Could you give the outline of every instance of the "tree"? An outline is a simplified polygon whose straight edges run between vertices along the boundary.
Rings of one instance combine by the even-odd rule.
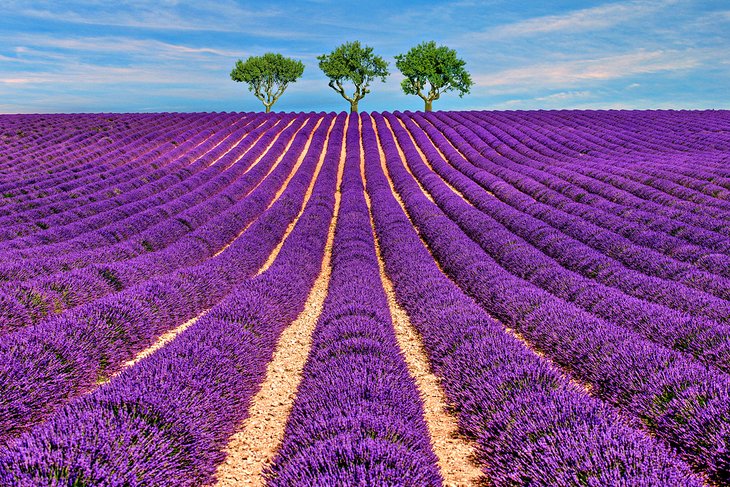
[[[373,48],[368,46],[361,46],[359,41],[344,43],[329,54],[318,56],[319,67],[330,80],[328,85],[349,102],[351,106],[351,113],[358,113],[358,102],[370,92],[369,85],[375,79],[379,77],[383,83],[389,74],[388,64],[384,59],[373,53]],[[354,84],[354,93],[350,96],[346,95],[343,83],[350,81]]]
[[[270,112],[272,105],[278,100],[290,83],[296,82],[302,75],[304,70],[304,65],[301,61],[286,57],[278,53],[267,53],[262,56],[251,56],[244,62],[239,59],[230,74],[232,81],[248,83],[249,88],[264,105],[266,113]]]
[[[395,56],[396,66],[405,77],[401,84],[404,93],[417,95],[425,101],[425,111],[431,111],[433,101],[439,99],[442,93],[450,91],[458,91],[460,97],[468,93],[473,83],[469,74],[465,69],[465,62],[457,57],[456,51],[445,46],[436,46],[434,40],[420,44],[410,49],[407,53]],[[424,92],[428,83],[428,93]]]

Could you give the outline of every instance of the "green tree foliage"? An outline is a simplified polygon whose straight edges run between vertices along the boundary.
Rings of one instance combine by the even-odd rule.
[[[375,79],[379,77],[383,83],[389,74],[388,64],[384,59],[373,53],[373,48],[368,46],[361,46],[359,41],[344,43],[330,53],[318,56],[319,67],[330,80],[328,85],[351,103],[351,113],[358,113],[358,102],[370,92],[369,85]],[[353,94],[348,96],[343,85],[347,81],[353,82],[355,89]]]
[[[273,104],[278,100],[290,83],[296,82],[302,75],[304,70],[304,65],[301,61],[289,58],[277,53],[267,53],[262,56],[251,56],[244,62],[239,59],[230,75],[234,81],[248,83],[249,89],[265,105],[265,111],[269,113]]]
[[[431,111],[433,101],[439,99],[442,93],[450,91],[458,91],[460,97],[468,93],[473,83],[469,74],[465,69],[465,62],[457,57],[456,51],[445,46],[436,46],[434,40],[420,44],[410,49],[407,53],[395,56],[396,66],[405,77],[401,84],[404,93],[417,95],[425,101],[425,111]]]

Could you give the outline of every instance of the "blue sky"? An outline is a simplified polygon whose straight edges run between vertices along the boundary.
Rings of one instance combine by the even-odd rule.
[[[260,102],[241,84],[231,81],[228,75],[236,59],[273,50],[302,60],[306,66],[303,78],[291,86],[273,108],[282,111],[341,111],[349,105],[328,86],[315,58],[345,41],[358,40],[371,46],[391,64],[391,76],[385,84],[377,82],[360,105],[361,110],[423,109],[421,99],[401,93],[393,56],[422,41],[431,39],[456,49],[472,74],[476,85],[468,96],[445,95],[435,103],[434,109],[637,108],[730,108],[730,4],[729,0],[515,1],[400,2],[395,0],[359,2],[317,0],[269,2],[135,1],[0,1],[0,113],[51,112],[218,111],[261,110]]]

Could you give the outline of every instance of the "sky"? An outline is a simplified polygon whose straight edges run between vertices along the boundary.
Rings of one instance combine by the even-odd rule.
[[[352,2],[320,0],[303,0],[252,2],[224,0],[216,2],[161,0],[156,2],[131,0],[0,1],[0,113],[227,111],[259,111],[263,107],[244,84],[231,81],[229,74],[236,60],[275,51],[305,62],[304,77],[290,86],[272,110],[277,111],[347,111],[349,104],[327,85],[327,80],[318,67],[316,57],[347,41],[360,40],[389,62],[391,75],[385,83],[375,81],[359,108],[364,111],[424,109],[419,97],[403,94],[393,57],[428,39],[455,49],[465,63],[475,83],[469,95],[444,94],[433,109],[450,110],[485,109],[707,109],[730,109],[730,0],[543,1],[513,0],[435,2],[386,0]]]

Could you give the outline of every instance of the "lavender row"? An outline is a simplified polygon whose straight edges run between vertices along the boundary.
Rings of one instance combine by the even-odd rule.
[[[456,144],[468,162],[485,170],[509,183],[515,188],[541,202],[618,234],[643,247],[651,248],[675,259],[693,264],[710,272],[730,278],[730,256],[715,252],[719,249],[730,253],[730,238],[713,239],[701,245],[695,245],[671,234],[672,230],[663,232],[653,231],[645,225],[632,222],[602,209],[602,205],[590,205],[582,200],[579,202],[553,189],[547,181],[554,179],[544,173],[507,162],[504,166],[497,165],[479,154],[479,149],[483,142],[479,139],[475,129],[466,124],[454,124],[450,127],[439,120],[429,117],[436,128],[444,133],[447,138],[452,139],[446,132],[452,130],[469,144]],[[422,127],[426,127],[426,119],[417,115],[412,115],[414,120]]]
[[[154,250],[161,250],[188,234],[212,217],[206,200],[220,191],[233,184],[224,196],[229,202],[234,203],[249,192],[251,188],[258,181],[245,178],[240,181],[235,181],[246,168],[246,162],[241,162],[232,170],[228,171],[219,178],[181,197],[178,201],[172,200],[157,209],[149,210],[109,226],[104,233],[97,234],[95,238],[89,235],[83,236],[68,243],[54,246],[58,253],[67,253],[58,257],[50,258],[53,254],[46,252],[33,252],[34,259],[10,260],[0,267],[0,274],[7,279],[25,279],[42,274],[46,275],[68,269],[85,267],[91,264],[107,261],[130,259]],[[175,192],[180,193],[197,182],[194,177],[189,183],[183,185]],[[151,227],[128,242],[121,241],[145,229]],[[107,246],[110,235],[121,243]],[[175,220],[171,217],[184,210],[183,218]],[[75,250],[71,243],[80,244],[77,246],[88,250]]]
[[[93,115],[75,118],[70,116],[55,119],[55,123],[48,122],[47,119],[39,120],[26,119],[27,123],[12,127],[6,126],[7,117],[2,117],[2,140],[11,146],[5,153],[0,165],[3,170],[3,189],[7,189],[9,185],[21,180],[38,176],[42,172],[49,174],[72,169],[76,161],[58,161],[65,151],[80,148],[86,151],[94,151],[98,139],[93,138],[100,132],[96,128],[102,128],[115,134],[129,130],[128,120],[112,119],[113,124],[106,125],[100,116]],[[40,160],[35,159],[38,150],[43,150],[47,156]],[[138,120],[149,120],[153,116],[138,117]],[[68,127],[73,121],[74,128]]]
[[[591,385],[594,394],[622,409],[625,414],[636,418],[658,437],[679,450],[683,458],[699,470],[707,473],[712,480],[722,485],[730,484],[730,457],[725,445],[730,441],[730,383],[726,376],[700,365],[677,352],[668,350],[645,339],[633,332],[623,329],[594,316],[505,271],[422,194],[417,184],[402,166],[393,164],[389,169],[397,191],[404,200],[411,219],[446,273],[484,308],[507,326],[515,329],[545,355],[583,382]],[[379,133],[389,129],[376,116]]]
[[[528,118],[507,114],[499,119],[520,122],[548,138],[544,148],[571,155],[570,151],[580,145],[590,149],[588,155],[592,158],[621,157],[620,162],[633,164],[637,169],[646,165],[660,168],[665,161],[673,168],[688,167],[688,157],[692,156],[690,151],[705,152],[707,156],[720,155],[711,151],[724,142],[721,137],[711,137],[712,146],[706,138],[698,138],[698,132],[721,128],[714,124],[709,112],[692,114],[700,117],[688,117],[683,114],[673,114],[668,117],[661,117],[655,112],[625,112],[618,116],[607,112],[585,113],[581,111],[572,111],[562,114],[544,113]],[[712,166],[711,159],[706,157],[705,162]]]
[[[547,137],[545,144],[535,148],[555,151],[568,156],[575,155],[575,149],[579,147],[589,148],[589,159],[619,158],[620,163],[631,164],[635,167],[659,167],[667,161],[672,168],[687,166],[685,158],[693,152],[705,152],[707,156],[721,155],[715,151],[718,143],[723,144],[721,133],[709,139],[696,137],[699,130],[705,132],[714,128],[719,129],[708,112],[696,117],[688,117],[683,114],[673,114],[668,117],[656,117],[657,112],[625,112],[617,116],[608,112],[595,112],[569,111],[567,117],[549,113],[540,113],[528,118],[511,113],[497,115],[500,120],[521,123],[514,133],[520,132],[524,125],[534,132]],[[704,160],[712,167],[711,158]]]
[[[719,276],[634,244],[619,235],[602,229],[579,218],[539,202],[517,191],[511,186],[488,172],[472,166],[445,141],[442,150],[451,154],[450,161],[468,172],[468,176],[503,202],[512,208],[511,214],[533,222],[541,221],[560,231],[571,245],[579,247],[581,255],[591,251],[595,258],[602,259],[601,266],[593,262],[595,276],[600,276],[603,268],[610,268],[603,274],[608,274],[612,285],[624,285],[640,292],[631,282],[642,274],[674,282],[666,292],[677,294],[672,288],[676,288],[678,284],[685,287],[677,289],[687,296],[682,309],[689,309],[693,293],[704,301],[703,293],[708,293],[724,299],[730,298],[730,279]],[[611,274],[625,267],[639,272],[614,278]],[[511,229],[519,230],[518,225],[508,218],[499,220]],[[670,297],[661,302],[668,305],[676,305],[680,298]],[[659,299],[660,293],[653,290],[641,297]],[[452,140],[462,147],[466,146],[463,140],[459,142],[460,137],[452,133]],[[660,290],[659,281],[653,281],[652,286]],[[428,132],[443,138],[435,129]],[[560,256],[561,252],[551,252],[551,256]],[[716,299],[712,306],[723,302]],[[697,308],[708,309],[703,304]]]
[[[3,240],[17,239],[0,244],[1,248],[23,248],[37,243],[41,244],[58,241],[64,238],[63,234],[66,229],[63,225],[82,224],[85,218],[99,215],[137,199],[140,192],[145,192],[151,183],[156,184],[162,179],[172,180],[171,176],[181,170],[186,170],[195,160],[203,157],[208,151],[215,152],[220,141],[230,134],[223,127],[216,135],[204,134],[191,140],[172,151],[146,151],[140,150],[140,154],[133,153],[134,163],[124,166],[124,175],[117,178],[101,180],[83,187],[88,196],[82,198],[78,192],[69,193],[62,202],[54,202],[27,212],[39,214],[37,219],[33,215],[16,213],[4,218],[8,224],[2,233]],[[36,233],[34,237],[17,238]]]
[[[614,410],[589,397],[554,368],[531,352],[479,307],[441,272],[393,195],[379,162],[377,142],[369,117],[363,116],[367,184],[376,232],[387,271],[392,280],[397,298],[421,336],[431,364],[458,416],[461,430],[478,443],[478,460],[494,485],[602,485],[701,485],[690,474],[687,467],[663,446],[626,425]],[[394,141],[389,132],[381,132],[382,144],[390,165],[397,164],[398,156]]]
[[[525,172],[546,185],[566,195],[573,200],[616,214],[629,221],[637,221],[643,226],[651,225],[664,232],[709,248],[722,251],[728,251],[728,238],[700,228],[682,224],[673,219],[679,216],[676,212],[672,214],[672,218],[659,216],[656,211],[649,212],[639,211],[634,208],[618,204],[612,200],[619,199],[611,194],[608,199],[595,194],[587,193],[580,187],[550,174],[549,169],[557,174],[570,175],[567,171],[558,169],[548,166],[542,170],[531,167],[540,165],[525,159],[518,164],[503,157],[496,158],[489,156],[491,160],[507,167],[513,167],[518,172]],[[456,120],[462,123],[454,126],[457,130],[461,127],[468,127],[484,140],[467,137],[477,150],[486,155],[490,152],[484,141],[489,141],[490,136],[487,130],[470,115],[451,113],[445,120],[451,121]],[[575,178],[590,186],[590,178],[573,175]]]
[[[638,208],[650,211],[657,210],[664,214],[671,214],[678,215],[680,219],[726,235],[730,233],[730,227],[725,220],[717,220],[723,213],[713,212],[708,207],[704,209],[684,201],[680,201],[655,189],[627,180],[616,175],[607,174],[599,169],[586,170],[582,169],[584,157],[580,159],[580,164],[575,164],[575,159],[568,163],[563,163],[557,158],[552,157],[548,158],[538,156],[533,159],[549,161],[551,166],[556,166],[560,168],[567,168],[572,172],[577,173],[592,180],[594,186],[601,188],[607,187],[609,192],[618,192],[621,196],[619,201],[627,201]],[[514,129],[508,124],[502,124],[504,130],[490,123],[488,128],[504,138],[511,138],[506,132]],[[519,153],[530,155],[530,151],[519,141],[512,139],[510,145]],[[485,115],[477,112],[476,116],[484,120]]]
[[[466,178],[449,178],[449,168],[424,133],[417,130],[411,123],[406,123],[430,163],[438,172],[458,188],[475,206],[469,204],[456,194],[439,178],[434,178],[431,171],[418,157],[407,133],[399,126],[395,127],[396,135],[407,157],[411,171],[438,205],[466,234],[507,271],[591,313],[619,326],[634,330],[651,340],[679,351],[691,353],[697,359],[730,372],[730,327],[712,320],[683,313],[630,296],[614,288],[600,284],[600,276],[595,276],[596,282],[568,269],[582,267],[576,257],[582,253],[569,247],[559,255],[557,262],[533,246],[541,247],[541,242],[550,242],[551,249],[557,246],[563,237],[558,231],[538,225],[516,212],[496,222],[490,215],[495,198],[486,194],[475,184]],[[725,301],[717,299],[715,303],[706,299],[704,303],[708,312],[701,308],[694,310],[696,314],[719,314],[724,310],[729,313],[730,307]],[[611,282],[618,282],[620,288],[632,279],[621,276],[621,268],[604,267],[605,272],[612,273]],[[676,307],[681,300],[671,294],[674,288],[670,285],[666,287],[667,296]],[[649,281],[638,284],[650,291],[657,288]],[[601,256],[588,255],[587,260],[594,261]],[[508,229],[501,222],[508,221]],[[686,303],[694,304],[689,298]],[[435,137],[441,134],[430,134]]]
[[[608,171],[612,163],[612,157],[626,157],[621,154],[613,155],[601,155],[598,151],[587,153],[580,157],[571,157],[550,152],[548,156],[537,151],[544,149],[545,137],[535,133],[530,127],[513,127],[514,123],[497,117],[489,119],[488,129],[498,135],[499,139],[512,140],[509,144],[515,151],[536,160],[554,160],[554,165],[560,168],[565,168],[585,176],[590,179],[604,184],[613,189],[628,193],[627,198],[640,204],[658,208],[665,212],[670,212],[681,215],[686,219],[696,218],[701,211],[705,217],[712,217],[716,219],[727,213],[721,210],[708,207],[703,210],[695,204],[679,199],[655,189],[612,173]],[[470,114],[482,120],[486,120],[484,113],[471,112]],[[711,220],[699,218],[698,220],[706,225],[712,225]],[[721,228],[720,224],[728,224],[725,220],[715,224],[716,227]],[[530,144],[528,137],[538,139]],[[584,166],[592,167],[586,170]]]
[[[163,163],[167,166],[164,170],[154,171],[159,174],[154,179],[144,184],[138,189],[120,195],[110,200],[97,202],[86,208],[78,209],[73,213],[81,217],[65,225],[56,226],[38,234],[0,243],[0,251],[9,256],[27,259],[36,256],[47,256],[54,255],[53,249],[57,249],[56,253],[67,253],[72,249],[81,248],[72,245],[93,236],[104,235],[103,241],[106,245],[119,242],[118,236],[109,231],[126,219],[136,216],[148,210],[152,211],[168,202],[165,198],[179,197],[182,188],[186,186],[191,188],[191,181],[198,181],[196,185],[204,183],[200,176],[206,177],[225,169],[225,162],[229,163],[244,152],[255,139],[244,138],[243,143],[232,145],[245,134],[255,134],[244,127],[231,135],[230,146],[223,145],[216,148],[216,141],[208,141],[195,148],[189,147],[191,154],[166,160],[158,159],[153,164]],[[217,158],[223,160],[224,166],[210,165]],[[230,149],[227,155],[222,155]]]
[[[5,208],[3,219],[9,226],[3,233],[4,239],[14,238],[35,231],[41,231],[54,224],[53,218],[69,218],[64,213],[84,212],[114,198],[124,197],[126,193],[163,177],[176,168],[174,161],[179,167],[186,162],[180,156],[184,154],[184,150],[194,148],[191,142],[179,149],[171,145],[164,145],[164,141],[156,141],[150,142],[132,142],[129,150],[124,151],[117,157],[124,159],[116,174],[98,172],[98,177],[88,179],[70,187],[61,183],[54,187],[60,190],[57,194]],[[202,133],[190,133],[188,137],[199,144],[208,137]],[[9,225],[16,225],[25,232],[13,232]],[[175,161],[175,153],[180,160]]]
[[[342,185],[341,207],[334,236],[331,276],[323,309],[313,333],[312,346],[288,421],[283,442],[266,476],[269,486],[314,485],[393,485],[436,486],[442,483],[435,456],[431,449],[419,393],[400,353],[381,280],[360,173],[360,135],[357,115],[350,115],[347,137],[347,150]]]
[[[468,115],[452,113],[447,118],[439,116],[459,131],[460,126],[468,126],[479,138],[466,137],[474,148],[490,162],[514,169],[522,173],[528,173],[547,186],[563,194],[578,203],[584,204],[589,208],[599,208],[629,221],[637,222],[643,228],[664,232],[695,244],[721,252],[727,253],[730,248],[730,240],[725,236],[704,228],[685,223],[678,219],[682,217],[674,211],[668,216],[663,216],[657,207],[650,212],[617,203],[626,195],[605,184],[553,166],[550,161],[536,162],[523,157],[514,159],[501,156],[489,146],[494,144],[494,138],[487,130],[487,125]],[[704,220],[710,222],[709,227],[715,226],[715,220]],[[486,169],[477,159],[474,163]],[[459,121],[454,125],[453,120]]]
[[[103,139],[104,143],[99,145],[96,151],[91,154],[82,155],[73,150],[67,150],[62,155],[64,161],[74,161],[77,166],[72,170],[67,172],[63,171],[52,177],[38,177],[35,183],[30,185],[33,180],[19,182],[18,187],[24,195],[13,198],[18,202],[14,208],[34,207],[41,203],[54,194],[59,195],[79,188],[93,181],[123,173],[122,165],[134,162],[134,158],[127,157],[123,149],[125,145],[131,145],[132,151],[139,150],[134,147],[142,141],[164,143],[170,140],[164,125],[158,130],[152,130],[153,122],[149,126],[140,128],[132,133],[125,133],[123,138],[115,144],[111,141]],[[116,163],[100,167],[95,161],[100,157],[115,157],[110,160]],[[191,135],[197,132],[194,128]],[[216,121],[215,117],[211,117],[212,121]]]
[[[529,157],[514,150],[519,146],[519,142],[514,139],[502,129],[511,130],[511,128],[503,123],[495,124],[495,120],[491,118],[486,118],[481,114],[472,112],[464,115],[477,122],[477,126],[490,132],[492,140],[490,144],[498,153],[503,152],[512,160],[524,164],[530,165],[537,164],[541,169],[556,175],[581,187],[589,192],[601,195],[611,201],[650,213],[654,213],[683,221],[718,233],[727,233],[725,224],[707,215],[701,215],[662,205],[652,201],[642,199],[632,194],[619,189],[606,182],[573,171],[574,160],[567,164],[559,165],[559,158],[553,157],[547,157],[540,154],[531,153]],[[508,145],[500,141],[504,140],[511,141]]]
[[[715,184],[730,173],[717,165],[717,161],[724,156],[722,146],[728,147],[727,140],[723,140],[719,130],[714,131],[710,117],[703,118],[700,124],[678,117],[671,126],[663,126],[657,123],[649,127],[644,124],[638,124],[628,130],[620,120],[607,118],[587,117],[578,112],[575,117],[560,124],[556,129],[575,127],[575,124],[590,123],[591,133],[581,132],[582,135],[600,147],[607,138],[599,137],[597,133],[606,132],[610,138],[612,133],[619,132],[625,145],[631,144],[632,150],[655,143],[661,144],[659,149],[644,151],[638,159],[635,155],[621,163],[630,163],[634,169],[641,171],[645,168],[662,170],[677,183],[684,185],[688,185],[711,195],[715,191],[723,191],[723,186]],[[562,135],[556,136],[549,134],[554,140],[563,141]],[[540,132],[540,127],[535,126],[531,120],[529,125]],[[696,157],[700,154],[704,157]]]
[[[641,159],[617,160],[613,162],[612,167],[622,167],[628,170],[625,174],[637,181],[664,191],[677,197],[701,204],[708,204],[727,208],[725,202],[718,200],[726,200],[730,194],[726,189],[711,182],[697,180],[704,178],[712,178],[713,173],[705,171],[694,161],[687,163],[682,151],[687,150],[686,143],[682,148],[674,148],[668,155],[665,147],[662,153],[666,155],[661,162],[642,153]],[[596,119],[589,131],[585,131],[583,135],[597,142],[605,139],[592,136],[591,131],[597,131],[610,134],[611,130],[603,120]],[[549,133],[550,138],[559,143],[567,139],[558,133]],[[654,143],[661,143],[662,130],[652,130],[652,134],[658,139]],[[632,138],[630,133],[622,132],[624,142]],[[646,147],[651,144],[642,139],[641,144]],[[684,174],[678,174],[678,169],[685,169]],[[581,121],[582,117],[579,113],[576,118]],[[675,128],[673,136],[677,137]],[[673,164],[667,164],[671,160]]]
[[[608,124],[622,128],[622,133],[629,132],[628,136],[634,141],[632,148],[639,148],[646,145],[653,145],[657,153],[666,153],[668,149],[674,152],[685,152],[689,149],[698,149],[702,151],[708,151],[713,149],[726,150],[730,147],[730,141],[726,136],[726,131],[730,126],[728,122],[727,111],[704,110],[698,111],[638,111],[626,113],[606,112],[591,113],[586,116],[578,111],[576,119],[588,119],[589,123],[597,127]],[[623,141],[628,137],[624,136]]]
[[[64,213],[83,216],[85,212],[98,212],[97,207],[121,199],[129,199],[128,193],[158,180],[186,166],[204,154],[200,146],[205,145],[209,151],[215,146],[216,139],[222,140],[236,129],[236,125],[220,123],[215,132],[208,130],[192,134],[181,144],[177,146],[170,144],[148,148],[140,144],[123,155],[131,161],[119,168],[124,170],[116,175],[108,175],[100,174],[98,179],[93,179],[81,186],[66,189],[56,198],[48,198],[50,200],[25,211],[13,211],[3,219],[9,223],[19,224],[33,222],[50,217],[58,219],[68,218]],[[47,226],[64,222],[56,223],[52,220],[41,222]],[[186,134],[181,131],[178,135]]]
[[[45,198],[43,203],[34,208],[23,211],[7,208],[9,214],[0,218],[0,223],[7,225],[3,232],[4,239],[23,234],[12,231],[11,225],[15,225],[19,230],[23,228],[22,224],[33,223],[36,228],[53,226],[63,224],[70,218],[81,218],[98,212],[97,207],[106,201],[115,199],[120,196],[130,201],[128,193],[147,184],[155,182],[172,171],[183,167],[184,159],[174,160],[172,154],[182,155],[194,147],[188,142],[179,147],[168,146],[171,150],[166,153],[160,143],[137,144],[124,153],[126,158],[133,159],[133,163],[124,166],[125,172],[115,177],[104,176],[104,180],[91,183],[75,190],[67,190],[53,198]],[[235,127],[226,127],[222,124],[216,131],[216,135],[224,136],[233,131]],[[181,126],[173,135],[180,135],[184,133]],[[92,184],[97,188],[96,192],[89,191]],[[161,169],[150,170],[152,164]],[[178,164],[171,164],[167,161],[173,161]],[[89,193],[82,197],[81,192]]]
[[[3,155],[0,159],[0,181],[10,181],[19,176],[24,170],[23,164],[26,160],[27,155],[37,148],[44,149],[51,145],[60,145],[76,134],[66,130],[62,130],[63,123],[57,116],[41,117],[28,115],[24,116],[20,115],[8,116],[0,116],[0,142],[3,146]],[[90,116],[81,120],[90,124]],[[17,166],[18,172],[8,170]],[[91,133],[87,132],[82,134],[89,138]]]
[[[195,162],[201,169],[185,179],[186,169],[179,176],[171,175],[169,179],[175,184],[157,193],[153,192],[148,199],[157,205],[120,220],[108,222],[96,231],[87,232],[74,238],[53,244],[41,245],[27,249],[1,252],[6,261],[0,264],[0,280],[28,279],[34,276],[87,265],[91,262],[126,259],[142,253],[163,248],[184,234],[178,226],[172,226],[166,220],[191,211],[210,197],[229,189],[248,168],[255,158],[262,155],[268,141],[277,134],[276,130],[266,133],[278,122],[274,118],[254,130],[233,150],[221,158],[218,164],[206,168],[207,161]],[[227,195],[234,201],[247,194],[248,189],[244,188]],[[265,146],[252,146],[260,137]],[[189,225],[185,225],[185,230],[192,230],[193,224],[185,220]],[[149,189],[158,189],[158,185],[152,185]],[[198,217],[191,220],[196,223]]]
[[[329,226],[334,210],[334,196],[344,117],[340,116],[331,132],[323,168],[314,186],[312,197],[271,267],[257,278],[241,282],[233,293],[167,346],[91,394],[66,406],[48,422],[23,437],[10,449],[0,454],[0,482],[16,485],[50,486],[77,483],[132,486],[153,485],[195,486],[211,483],[217,465],[223,458],[222,451],[237,425],[246,417],[249,401],[260,385],[280,333],[299,313],[320,270]],[[269,247],[273,236],[263,224],[256,236],[261,242],[251,248]],[[270,225],[286,229],[287,220],[275,215],[272,208],[265,217]]]
[[[91,130],[73,131],[65,131],[61,128],[50,126],[34,126],[15,129],[16,133],[5,133],[2,137],[2,142],[11,143],[8,139],[13,140],[13,136],[17,135],[16,141],[24,143],[13,148],[5,144],[2,157],[0,161],[0,167],[5,167],[4,176],[0,184],[3,190],[3,204],[12,203],[14,197],[23,193],[19,191],[12,191],[23,181],[39,181],[38,177],[41,173],[45,173],[46,177],[54,177],[58,172],[71,171],[79,164],[79,160],[62,161],[63,154],[75,149],[80,154],[87,154],[99,149],[100,135]],[[48,130],[45,137],[38,135],[38,130]],[[27,131],[36,132],[36,138],[31,137]],[[114,131],[115,135],[119,133],[118,129]]]
[[[66,181],[71,185],[74,179],[91,174],[89,163],[93,161],[98,155],[114,151],[113,142],[125,144],[134,139],[142,139],[152,134],[164,139],[164,131],[155,130],[158,127],[162,128],[177,124],[182,125],[200,123],[206,121],[214,121],[217,117],[211,114],[198,114],[193,115],[133,117],[128,119],[122,126],[108,135],[94,130],[88,133],[91,137],[76,128],[78,135],[67,140],[63,143],[55,145],[40,153],[35,150],[29,155],[29,163],[35,158],[39,157],[32,172],[21,176],[14,181],[16,185],[28,184],[41,185],[46,188],[53,188],[53,181]],[[79,144],[78,138],[94,144]],[[110,136],[114,136],[117,139],[110,142]],[[18,175],[22,174],[22,168],[18,167],[19,171]],[[69,158],[72,153],[78,157]],[[23,165],[19,161],[16,166]],[[154,118],[158,118],[157,125]]]
[[[426,134],[408,118],[403,119],[437,173],[464,194],[467,199],[487,216],[486,225],[505,227],[511,232],[506,235],[516,234],[567,269],[633,296],[692,314],[722,321],[730,320],[730,303],[705,292],[682,284],[686,279],[697,278],[691,266],[683,264],[688,272],[678,276],[673,274],[656,277],[647,276],[648,271],[660,267],[668,274],[671,263],[680,264],[665,257],[654,264],[648,256],[628,269],[624,266],[625,260],[616,261],[612,258],[618,251],[605,254],[595,250],[618,249],[631,256],[639,255],[641,248],[627,249],[626,241],[616,234],[581,225],[580,218],[572,217],[523,195],[497,177],[470,164],[468,159],[481,157],[470,149],[462,138],[446,127],[425,126]],[[730,287],[730,280],[709,274],[715,278],[714,288]],[[533,248],[534,258],[548,262],[540,252],[535,253]],[[454,209],[454,218],[463,216],[460,209]],[[433,144],[446,156],[448,164],[442,157]],[[581,239],[570,238],[576,235],[583,235]],[[467,205],[463,205],[468,211],[475,212]],[[702,274],[706,281],[712,280],[706,275]],[[455,144],[461,153],[450,145]],[[480,186],[488,190],[488,195]]]
[[[93,263],[83,268],[42,277],[21,283],[7,285],[0,296],[0,316],[5,316],[5,323],[0,330],[6,332],[17,329],[63,311],[139,283],[154,276],[172,272],[186,266],[197,265],[214,255],[229,243],[267,207],[290,172],[312,128],[297,133],[292,147],[273,173],[262,182],[263,178],[284,150],[287,140],[297,132],[305,118],[300,115],[298,124],[293,124],[264,156],[260,165],[237,181],[223,194],[207,200],[176,218],[169,220],[145,233],[143,247],[156,252],[143,252],[136,257],[106,264]],[[259,144],[257,152],[261,153],[266,146]],[[165,244],[161,249],[155,248],[156,244]],[[250,197],[242,198],[254,189]]]
[[[624,203],[651,213],[656,213],[688,222],[725,235],[729,234],[727,222],[719,219],[712,215],[709,208],[705,211],[695,207],[688,211],[667,206],[639,197],[594,177],[580,175],[580,168],[583,163],[583,159],[568,158],[564,162],[553,154],[548,160],[552,160],[550,166],[545,168],[546,171],[561,171],[561,168],[568,169],[568,174],[576,174],[580,176],[577,182],[588,181],[586,188],[592,191],[598,191],[612,201]],[[505,131],[512,132],[516,129],[509,124],[502,124]],[[612,164],[612,159],[609,157],[603,162],[608,165]],[[483,120],[483,116],[479,114],[478,120]],[[543,160],[544,158],[537,157],[536,160]],[[476,114],[470,114],[466,116],[471,117]],[[485,126],[492,130],[492,126]],[[530,164],[529,159],[525,162]],[[630,217],[632,213],[627,213]]]
[[[63,151],[80,145],[92,149],[95,142],[94,136],[103,131],[115,134],[128,131],[131,125],[137,125],[155,118],[160,118],[161,114],[116,114],[112,115],[92,114],[80,114],[76,115],[55,115],[39,117],[20,116],[14,125],[8,116],[0,117],[0,129],[3,141],[12,148],[7,153],[7,160],[0,162],[2,168],[13,167],[12,173],[3,173],[3,181],[10,182],[21,178],[37,176],[42,171],[71,168],[72,164],[64,164],[57,161],[41,160],[34,164],[32,158],[37,148],[46,151],[50,149]]]
[[[311,127],[296,134],[291,150],[287,151],[281,164],[261,183],[269,169],[284,150],[287,138],[292,136],[300,127],[294,123],[265,155],[262,163],[233,186],[243,186],[244,195],[255,188],[251,195],[238,201],[225,193],[209,199],[178,217],[167,221],[167,225],[153,229],[160,237],[157,241],[176,235],[175,228],[185,233],[180,238],[156,252],[148,252],[126,260],[104,264],[92,264],[83,268],[41,277],[21,283],[10,283],[0,290],[0,316],[4,316],[6,322],[0,331],[5,332],[35,323],[50,315],[62,313],[65,309],[83,304],[113,292],[117,292],[157,275],[169,273],[186,266],[197,265],[216,254],[259,215],[273,199],[294,165],[311,131]],[[156,250],[149,244],[149,250]],[[305,122],[302,115],[300,122]]]
[[[326,137],[326,124],[318,129],[301,167],[282,195],[266,214],[257,220],[222,253],[199,265],[179,270],[171,274],[159,277],[74,309],[64,315],[21,330],[0,341],[0,442],[6,443],[33,425],[42,421],[56,409],[77,395],[94,388],[95,384],[119,370],[123,363],[148,346],[162,333],[212,307],[227,295],[236,284],[252,275],[265,261],[299,211],[303,201],[306,183],[310,180]],[[207,239],[219,232],[234,233],[242,227],[236,214],[220,220],[220,229],[203,234],[200,240],[190,242],[187,252],[193,254],[207,249]],[[266,203],[262,201],[259,212],[266,209]],[[317,117],[309,115],[310,121]]]

